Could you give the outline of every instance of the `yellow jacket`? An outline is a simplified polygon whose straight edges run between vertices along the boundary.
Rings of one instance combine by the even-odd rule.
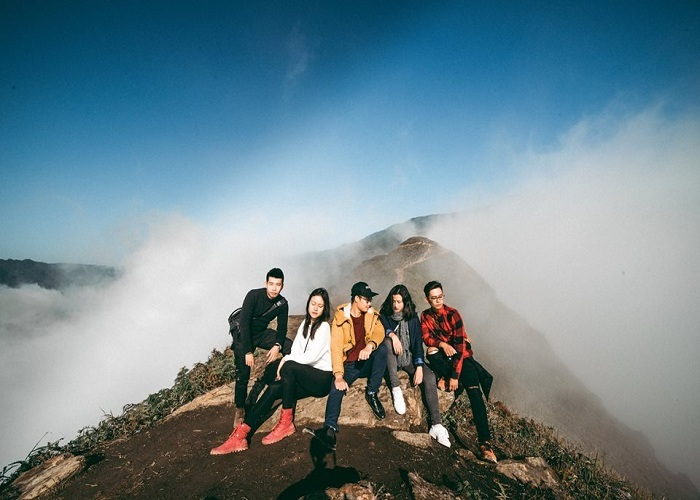
[[[347,303],[337,308],[331,324],[331,352],[333,375],[344,374],[344,363],[347,358],[347,352],[351,350],[355,345],[355,338],[352,320],[350,314],[351,304]],[[375,351],[385,337],[385,331],[384,327],[379,319],[379,314],[371,307],[365,315],[365,342],[368,344],[374,344]]]

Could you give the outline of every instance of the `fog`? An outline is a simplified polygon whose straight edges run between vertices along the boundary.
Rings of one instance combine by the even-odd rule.
[[[254,238],[244,246],[237,244],[233,235],[209,234],[185,217],[171,215],[152,218],[149,239],[125,262],[124,277],[108,286],[100,288],[75,288],[60,292],[29,285],[15,290],[0,286],[0,383],[3,391],[0,430],[3,443],[0,453],[2,465],[24,458],[35,444],[71,439],[83,427],[97,424],[106,413],[121,414],[123,405],[142,401],[151,393],[172,385],[179,368],[206,360],[213,348],[224,349],[228,340],[227,317],[233,307],[239,306],[249,288],[264,286],[266,270],[278,264],[267,249],[270,241]],[[285,288],[285,295],[292,301],[297,293],[293,286]],[[286,269],[289,282],[297,281],[292,269]]]
[[[689,472],[696,485],[700,483],[700,392],[696,387],[700,377],[700,307],[700,158],[700,128],[697,121],[665,120],[654,109],[620,122],[602,118],[584,122],[561,139],[560,147],[548,152],[530,152],[513,159],[513,166],[523,171],[523,180],[510,190],[488,196],[481,190],[464,191],[453,209],[465,212],[458,234],[450,227],[434,228],[430,236],[457,252],[485,278],[501,299],[547,337],[560,357],[621,421],[647,435],[660,458],[671,470]]]
[[[436,226],[429,236],[458,253],[494,288],[499,298],[547,336],[557,353],[619,419],[648,436],[661,459],[673,470],[688,472],[699,485],[700,393],[697,389],[700,321],[700,261],[695,254],[700,246],[700,131],[697,121],[661,118],[655,109],[620,121],[602,117],[585,121],[563,136],[558,146],[545,152],[512,148],[511,167],[518,174],[508,187],[476,186],[436,203],[436,212],[463,211],[459,230]],[[152,218],[147,239],[125,260],[123,277],[109,286],[56,292],[28,285],[19,289],[0,288],[0,382],[3,392],[0,432],[3,443],[0,460],[4,464],[24,458],[35,443],[72,438],[80,427],[96,424],[105,412],[121,413],[122,405],[141,401],[150,394],[171,385],[180,367],[205,360],[212,348],[223,348],[227,342],[227,314],[241,302],[248,289],[263,285],[266,270],[275,265],[284,267],[292,313],[298,313],[311,287],[325,284],[309,284],[279,256],[333,247],[336,243],[319,247],[322,230],[317,224],[313,240],[298,238],[299,213],[285,215],[290,225],[222,213],[219,225],[205,227],[182,215],[166,214]]]

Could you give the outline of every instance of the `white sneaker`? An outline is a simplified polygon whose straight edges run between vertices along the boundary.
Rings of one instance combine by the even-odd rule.
[[[396,387],[391,389],[392,393],[393,403],[395,410],[397,414],[402,415],[406,413],[406,406],[402,391],[400,387]]]
[[[449,434],[446,428],[441,424],[432,425],[429,431],[429,435],[433,438],[440,444],[449,448],[451,447],[451,443],[449,438]]]

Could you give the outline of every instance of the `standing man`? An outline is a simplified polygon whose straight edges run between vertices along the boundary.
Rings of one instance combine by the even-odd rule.
[[[470,339],[464,328],[462,318],[458,310],[445,304],[442,284],[436,280],[425,284],[424,293],[430,308],[421,313],[421,325],[423,340],[428,348],[427,358],[436,373],[446,378],[445,384],[450,391],[456,391],[460,386],[466,390],[471,406],[478,437],[478,446],[483,459],[494,463],[498,461],[489,442],[490,436],[486,408],[481,391],[477,364],[474,359]]]
[[[236,407],[234,419],[234,428],[244,421],[247,394],[247,388],[252,368],[254,364],[254,350],[258,347],[268,350],[265,361],[266,365],[276,360],[285,342],[288,320],[288,302],[281,294],[284,284],[284,275],[281,269],[274,268],[267,272],[265,287],[249,291],[244,300],[241,311],[240,330],[234,339],[233,344],[236,374],[234,401]],[[269,328],[269,323],[277,318],[277,330]]]
[[[386,345],[382,343],[386,334],[378,314],[371,306],[372,298],[377,295],[365,282],[357,282],[351,288],[351,302],[338,307],[331,324],[331,356],[334,379],[331,383],[331,388],[327,401],[324,427],[315,433],[326,447],[334,450],[342,402],[348,388],[359,378],[368,378],[365,398],[377,419],[385,419],[385,410],[377,395],[386,368],[387,356]]]

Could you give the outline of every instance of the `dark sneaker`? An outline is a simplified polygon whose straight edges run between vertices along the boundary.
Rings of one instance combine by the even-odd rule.
[[[377,419],[384,419],[386,415],[384,408],[376,393],[371,393],[366,391],[365,396],[366,400],[373,412]]]
[[[334,451],[336,450],[336,431],[330,427],[324,426],[323,428],[319,429],[313,431],[313,433],[318,440],[322,443],[324,447]]]

